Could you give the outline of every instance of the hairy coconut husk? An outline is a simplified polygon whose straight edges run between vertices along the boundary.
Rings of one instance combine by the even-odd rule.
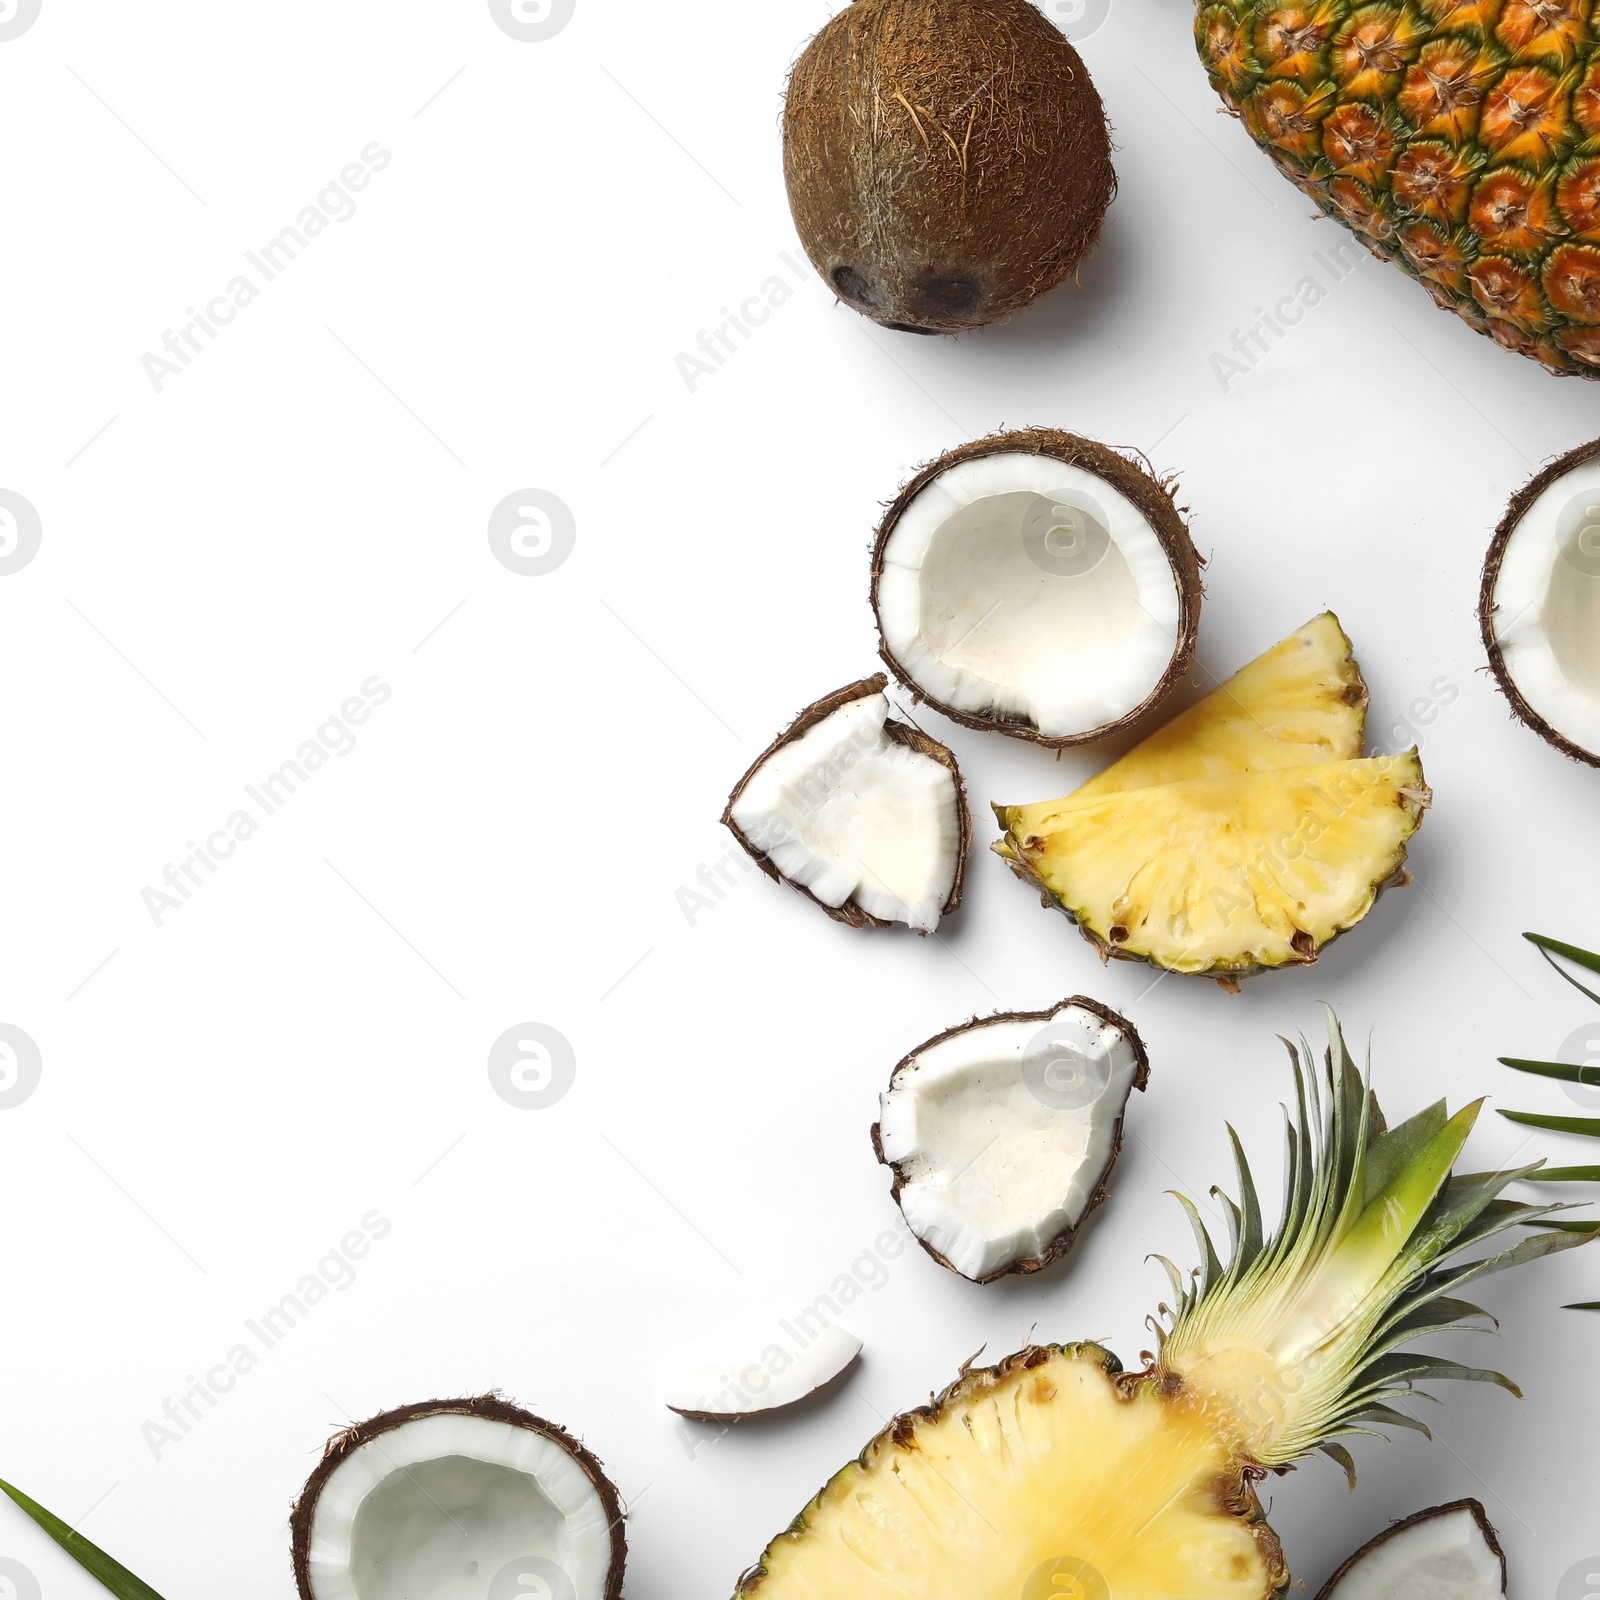
[[[1489,1521],[1483,1504],[1473,1499],[1467,1499],[1426,1510],[1393,1525],[1385,1532],[1354,1553],[1338,1570],[1318,1594],[1317,1600],[1329,1600],[1342,1581],[1360,1564],[1394,1538],[1425,1522],[1461,1511],[1467,1511],[1477,1524],[1491,1552],[1500,1559],[1502,1574],[1502,1593],[1508,1578],[1507,1560],[1496,1531]]]
[[[1479,600],[1480,633],[1488,655],[1491,672],[1514,717],[1567,757],[1594,766],[1600,766],[1600,754],[1580,747],[1556,729],[1527,702],[1507,668],[1493,627],[1497,608],[1495,593],[1506,551],[1519,522],[1547,488],[1567,474],[1600,456],[1600,438],[1578,447],[1550,463],[1514,495],[1495,533],[1483,566]]]
[[[559,1445],[582,1470],[599,1496],[608,1518],[611,1552],[604,1600],[620,1600],[626,1559],[625,1513],[618,1492],[605,1473],[598,1458],[560,1425],[546,1421],[491,1393],[484,1396],[426,1401],[389,1411],[341,1431],[328,1441],[321,1460],[291,1511],[292,1559],[299,1600],[315,1600],[310,1577],[310,1546],[317,1504],[328,1479],[350,1453],[371,1441],[420,1419],[441,1414],[467,1415],[505,1423],[544,1435]]]
[[[1056,428],[1035,427],[1011,432],[998,432],[954,449],[922,468],[900,491],[877,530],[873,547],[870,599],[880,638],[880,656],[910,693],[958,723],[978,730],[999,731],[1055,750],[1102,740],[1133,726],[1166,700],[1189,670],[1196,647],[1203,590],[1201,571],[1203,563],[1175,500],[1172,480],[1158,480],[1151,469],[1100,443]],[[1077,734],[1053,737],[1042,734],[1030,720],[1000,715],[979,715],[949,706],[921,689],[890,650],[884,635],[879,595],[886,548],[898,522],[913,500],[929,483],[962,462],[1005,452],[1049,456],[1100,477],[1133,503],[1157,537],[1169,560],[1180,591],[1180,622],[1174,652],[1160,680],[1142,702],[1117,721]]]
[[[834,920],[852,927],[892,928],[901,924],[875,917],[850,900],[837,907],[825,904],[806,887],[785,876],[766,853],[756,846],[733,819],[733,811],[755,773],[780,749],[796,740],[849,702],[884,692],[888,679],[881,673],[843,687],[808,707],[757,757],[732,791],[720,821],[732,832],[742,848],[769,878],[797,890]],[[951,772],[955,786],[959,824],[958,858],[952,888],[940,912],[947,917],[960,907],[973,833],[971,816],[963,780],[953,752],[918,729],[891,717],[885,722],[884,731],[889,740],[936,760]]]
[[[789,198],[800,239],[815,267],[843,301],[887,327],[921,333],[957,333],[1007,317],[1064,281],[1092,251],[1116,186],[1104,107],[1074,46],[1027,0],[854,0],[811,41],[791,72],[784,121],[784,165]]]
[[[1101,1002],[1077,994],[1042,1012],[997,1012],[986,1018],[976,1016],[923,1042],[896,1064],[889,1081],[892,1088],[901,1070],[907,1067],[915,1058],[947,1040],[1001,1022],[1035,1022],[1043,1026],[1068,1006],[1084,1009],[1120,1031],[1132,1045],[1140,1066],[1132,1088],[1143,1092],[1150,1080],[1147,1049],[1132,1023]],[[1117,1116],[1110,1154],[1076,1223],[1061,1230],[1039,1256],[1020,1260],[974,1281],[984,1285],[1013,1274],[1028,1275],[1044,1270],[1071,1249],[1083,1227],[1109,1196],[1109,1179],[1123,1148],[1124,1115]],[[892,1172],[891,1194],[898,1207],[906,1179],[901,1164],[887,1160],[881,1143],[880,1124],[875,1122],[871,1129],[871,1142],[878,1161]],[[922,1249],[941,1266],[964,1277],[937,1249],[912,1231]]]

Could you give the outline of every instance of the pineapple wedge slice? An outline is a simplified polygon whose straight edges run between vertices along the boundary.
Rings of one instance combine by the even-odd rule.
[[[1364,727],[1368,693],[1349,640],[1333,612],[1325,612],[1257,658],[1193,706],[1171,720],[1074,793],[1074,801],[1188,779],[1275,770],[1359,758],[1364,752]]]
[[[1082,790],[1064,800],[994,809],[1006,833],[1002,851],[1017,872],[1040,887],[1107,954],[1150,961],[1169,970],[1233,979],[1263,969],[1310,963],[1331,940],[1367,915],[1381,889],[1401,875],[1408,842],[1431,799],[1415,749],[1404,754],[1181,781],[1084,798]]]

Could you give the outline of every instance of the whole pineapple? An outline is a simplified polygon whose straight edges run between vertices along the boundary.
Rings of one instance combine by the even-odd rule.
[[[1436,301],[1500,343],[1560,373],[1600,377],[1600,34],[1590,23],[1593,0],[1382,0],[1202,0],[1196,22],[1197,45],[1213,84],[1280,169],[1327,213],[1348,224],[1375,254],[1391,259],[1421,282]]]

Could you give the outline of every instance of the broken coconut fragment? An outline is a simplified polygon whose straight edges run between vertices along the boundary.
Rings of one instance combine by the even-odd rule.
[[[1321,1591],[1317,1600],[1497,1600],[1507,1592],[1506,1560],[1481,1503],[1467,1500],[1420,1513],[1396,1525],[1352,1556]]]
[[[1201,598],[1200,561],[1168,487],[1134,462],[1107,447],[1058,430],[1040,428],[991,436],[951,452],[920,471],[895,500],[878,531],[873,559],[871,598],[885,661],[905,685],[955,721],[1057,748],[1099,739],[1128,725],[1161,702],[1185,673],[1194,650]]]
[[[807,709],[757,760],[735,788],[722,819],[765,873],[799,890],[835,919],[853,926],[887,927],[899,922],[927,933],[959,905],[972,826],[963,787],[952,752],[913,727],[891,719],[881,673],[840,690]]]
[[[1171,971],[1211,976],[1230,989],[1251,972],[1311,963],[1330,942],[1367,916],[1384,888],[1404,881],[1407,845],[1432,799],[1416,751],[1362,758],[1367,692],[1338,620],[1327,613],[1281,642],[1079,789],[1055,801],[993,807],[1005,836],[992,846],[1017,874],[1073,920],[1102,956],[1144,960]]]
[[[1565,755],[1600,766],[1600,440],[1571,452],[1543,470],[1514,497],[1494,537],[1484,567],[1479,606],[1480,628],[1495,679],[1517,717]]]
[[[455,1600],[465,1596],[542,1594],[553,1600],[619,1600],[626,1554],[621,1501],[594,1455],[562,1429],[491,1395],[472,1399],[430,1401],[380,1415],[333,1438],[292,1513],[293,1559],[299,1600]]]
[[[1001,1014],[950,1030],[919,1047],[896,1066],[871,1135],[879,1158],[894,1174],[892,1192],[915,1236],[939,1264],[977,1283],[1040,1270],[1070,1249],[1085,1218],[1107,1198],[1107,1180],[1121,1149],[1124,1111],[1133,1088],[1144,1090],[1148,1077],[1147,1053],[1131,1023],[1099,1003],[1080,995],[1046,1012]]]
[[[665,1401],[670,1410],[697,1420],[730,1423],[786,1407],[808,1398],[841,1376],[861,1354],[862,1342],[835,1324],[823,1327],[802,1349],[768,1342],[765,1349],[746,1360],[696,1364],[677,1375]]]

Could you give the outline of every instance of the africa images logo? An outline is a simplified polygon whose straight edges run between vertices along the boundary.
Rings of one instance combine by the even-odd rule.
[[[38,553],[42,540],[42,526],[38,512],[26,498],[10,490],[0,489],[0,577],[12,576],[27,566]]]
[[[489,0],[490,13],[497,26],[510,37],[521,42],[541,42],[554,37],[566,28],[575,14],[576,0]]]
[[[40,16],[42,0],[0,0],[0,44],[18,38],[29,30]]]

